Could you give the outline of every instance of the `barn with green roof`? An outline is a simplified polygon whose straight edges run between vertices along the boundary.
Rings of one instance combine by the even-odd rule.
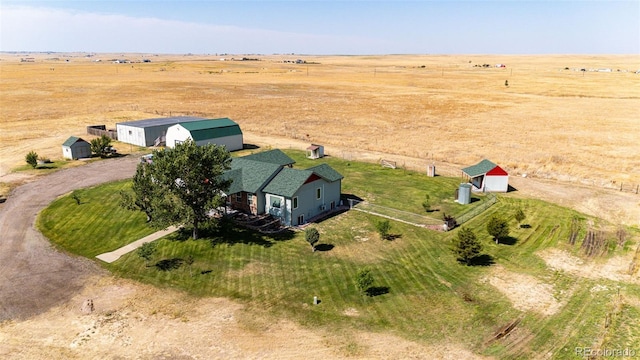
[[[166,136],[166,146],[172,148],[181,143],[190,139],[194,141],[197,145],[213,144],[225,146],[228,151],[242,150],[243,146],[243,135],[239,125],[227,117],[218,119],[208,119],[179,123],[171,126],[167,129]]]

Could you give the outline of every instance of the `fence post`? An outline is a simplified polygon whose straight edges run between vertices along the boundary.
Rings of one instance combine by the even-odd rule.
[[[636,192],[636,194],[638,194],[640,189],[640,185],[637,185]]]

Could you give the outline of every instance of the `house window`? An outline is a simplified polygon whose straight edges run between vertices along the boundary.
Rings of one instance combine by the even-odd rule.
[[[241,203],[242,201],[242,193],[239,192],[235,194],[235,196],[236,202]]]
[[[316,199],[321,199],[321,188],[317,188],[316,191]]]
[[[128,132],[129,135],[132,135],[132,131],[130,129]]]
[[[298,207],[298,197],[294,197],[292,201],[293,201],[293,209],[297,209]]]
[[[272,207],[276,208],[280,208],[281,204],[280,199],[276,199],[274,198],[272,203]]]
[[[250,206],[254,205],[253,204],[253,197],[252,195],[248,195],[247,198],[247,204]]]

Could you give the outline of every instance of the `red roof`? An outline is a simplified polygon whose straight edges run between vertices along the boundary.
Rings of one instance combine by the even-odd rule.
[[[486,176],[508,176],[508,173],[503,169],[499,166],[497,166],[495,167],[486,173]]]

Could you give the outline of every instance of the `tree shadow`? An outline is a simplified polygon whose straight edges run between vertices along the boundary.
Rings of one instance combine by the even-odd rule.
[[[481,254],[471,259],[471,260],[468,265],[473,266],[490,266],[494,264],[495,264],[494,258],[490,255],[486,254]]]
[[[527,229],[531,228],[531,225],[529,224],[520,224],[519,227],[523,229]]]
[[[334,247],[334,245],[332,244],[318,244],[320,245],[316,245],[315,248],[316,251],[321,251],[323,252],[332,250]]]
[[[202,275],[208,274],[214,271],[212,270],[208,269],[210,270],[204,270],[200,271],[201,276]]]
[[[243,149],[249,149],[253,150],[261,148],[259,146],[254,144],[244,143],[243,145]]]
[[[517,243],[518,239],[511,236],[507,236],[499,239],[499,244],[508,245],[513,245]]]
[[[372,287],[368,288],[365,292],[367,296],[372,297],[383,295],[389,293],[390,290],[389,287],[383,286],[385,287],[381,287],[375,286],[377,287]]]
[[[159,270],[164,271],[168,271],[180,268],[180,267],[184,262],[184,260],[180,258],[174,258],[170,259],[165,259],[158,261],[155,265]]]
[[[402,234],[388,234],[385,238],[385,240],[389,241],[393,241],[402,237]]]
[[[270,247],[277,241],[284,241],[292,239],[295,235],[294,231],[288,229],[272,234],[263,234],[258,231],[246,228],[240,225],[234,223],[228,219],[222,219],[217,228],[208,238],[210,241],[212,246],[223,243],[231,245],[238,244],[252,244],[262,246],[266,248]]]

